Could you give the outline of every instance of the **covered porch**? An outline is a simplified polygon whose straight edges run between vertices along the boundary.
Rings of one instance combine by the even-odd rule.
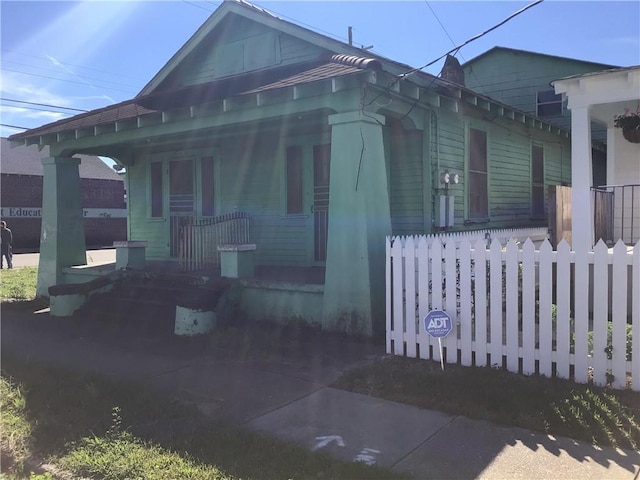
[[[160,271],[187,271],[194,276],[217,276],[221,269],[214,263],[184,268],[193,258],[188,248],[200,248],[203,240],[188,241],[186,231],[218,217],[241,215],[251,224],[246,236],[230,240],[231,245],[255,245],[253,274],[242,279],[248,307],[264,314],[266,304],[288,315],[304,317],[326,329],[369,335],[384,324],[384,239],[391,231],[387,171],[383,133],[386,116],[362,109],[362,84],[368,85],[374,98],[392,76],[381,76],[376,62],[342,56],[328,61],[327,67],[315,76],[292,74],[290,82],[280,80],[261,87],[212,83],[160,94],[156,93],[55,123],[14,136],[13,142],[49,144],[52,157],[45,159],[43,221],[38,286],[38,296],[49,296],[50,287],[71,282],[69,272],[86,263],[75,153],[89,153],[112,158],[126,169],[128,204],[128,242],[145,242],[145,269]],[[217,246],[208,246],[208,254],[217,255]],[[409,104],[408,100],[394,106],[399,110]],[[400,99],[401,92],[386,92]],[[316,313],[307,316],[308,307]]]
[[[640,240],[640,144],[624,137],[622,129],[614,126],[615,117],[630,112],[640,112],[640,67],[629,67],[566,78],[553,82],[556,93],[562,93],[568,101],[568,107],[572,113],[572,246],[574,250],[589,251],[600,238],[610,245],[620,240],[631,246]],[[607,185],[592,185],[591,120],[607,127]]]

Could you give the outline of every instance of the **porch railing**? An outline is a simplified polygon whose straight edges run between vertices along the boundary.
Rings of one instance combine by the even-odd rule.
[[[250,223],[249,215],[244,212],[234,212],[208,219],[194,220],[186,224],[181,225],[180,231],[179,259],[181,271],[194,271],[215,268],[220,265],[220,257],[217,246],[225,244],[245,244],[250,242]]]
[[[628,185],[622,185],[602,186],[593,188],[594,208],[594,221],[595,243],[600,239],[610,245],[620,240],[629,245],[634,245],[640,238],[640,185],[632,184]]]

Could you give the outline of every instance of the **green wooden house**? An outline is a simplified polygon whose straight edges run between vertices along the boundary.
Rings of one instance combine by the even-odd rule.
[[[464,63],[462,67],[464,71],[466,86],[476,91],[531,115],[535,115],[556,126],[567,130],[571,130],[571,113],[561,95],[556,94],[550,82],[570,76],[584,74],[616,68],[616,66],[506,47],[496,46]],[[594,122],[592,125],[594,185],[606,185],[606,128]]]
[[[94,154],[113,158],[127,169],[128,240],[146,242],[146,263],[189,265],[196,250],[206,257],[215,244],[233,243],[238,256],[250,251],[256,278],[244,280],[243,308],[254,316],[302,317],[327,329],[370,335],[384,331],[385,237],[446,231],[547,225],[546,187],[571,181],[568,131],[473,90],[300,27],[245,2],[225,1],[134,99],[11,136],[12,142],[50,146],[51,158],[44,159],[45,196],[38,292],[46,296],[48,286],[64,282],[63,267],[83,264],[84,246],[76,223],[82,217],[76,197],[77,165],[73,154]],[[241,236],[207,243],[191,230],[232,221],[243,221]],[[287,276],[270,280],[266,272],[320,272],[315,281],[294,285]]]

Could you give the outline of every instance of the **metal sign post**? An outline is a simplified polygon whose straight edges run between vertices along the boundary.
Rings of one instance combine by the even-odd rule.
[[[446,337],[453,329],[451,316],[442,310],[431,310],[424,318],[424,327],[426,332],[432,337],[438,339],[441,367],[444,371],[444,366],[443,353],[441,339]]]

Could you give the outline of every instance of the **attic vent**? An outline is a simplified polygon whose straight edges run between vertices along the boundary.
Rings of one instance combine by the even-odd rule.
[[[331,61],[337,63],[363,69],[380,70],[382,69],[382,65],[378,60],[370,58],[363,58],[355,56],[345,55],[341,54],[331,55]]]

